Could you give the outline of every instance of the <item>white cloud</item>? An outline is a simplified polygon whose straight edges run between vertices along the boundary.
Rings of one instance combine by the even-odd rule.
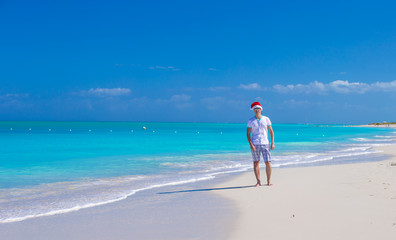
[[[168,67],[162,66],[157,66],[154,68],[159,69],[168,69]]]
[[[153,70],[157,69],[162,70],[178,71],[182,70],[178,68],[176,68],[173,66],[162,66],[156,65],[158,66],[152,66],[148,67],[148,69]]]
[[[320,94],[332,92],[341,93],[358,93],[362,94],[370,91],[377,92],[387,92],[396,91],[396,80],[391,82],[378,82],[369,84],[365,83],[357,82],[352,82],[341,80],[337,80],[329,83],[324,83],[316,81],[312,82],[308,84],[284,85],[274,85],[273,88],[276,91],[282,93],[318,93]]]
[[[16,93],[8,93],[4,95],[0,95],[0,98],[3,99],[7,99],[28,98],[29,96],[29,94],[23,93],[24,94]]]
[[[192,98],[188,95],[184,94],[175,94],[177,95],[173,95],[170,99],[170,101],[175,102],[185,102],[190,100]]]
[[[214,68],[210,68],[207,70],[212,71],[216,71],[218,69]]]
[[[373,90],[380,91],[389,92],[396,91],[396,80],[395,80],[391,82],[378,82],[371,84]]]
[[[334,92],[341,93],[348,93],[352,92],[363,93],[369,90],[370,89],[370,85],[366,84],[366,83],[352,82],[340,80],[337,80],[332,82],[327,85],[328,90],[333,90]]]
[[[30,100],[30,95],[25,93],[6,93],[8,94],[0,95],[0,108],[5,108],[22,109],[26,109],[33,106],[33,105]]]
[[[79,95],[86,96],[97,96],[101,97],[116,96],[128,95],[132,91],[128,88],[92,88],[87,91],[81,91],[80,90]]]
[[[170,100],[176,107],[176,108],[181,109],[187,108],[192,106],[193,105],[189,102],[191,98],[191,96],[184,94],[176,94],[171,97]]]
[[[239,84],[241,85],[237,88],[240,88],[246,90],[260,90],[263,88],[257,83],[252,83],[250,84]]]
[[[315,81],[306,85],[301,84],[293,85],[285,85],[287,86],[280,85],[276,85],[273,87],[275,91],[283,93],[294,92],[302,93],[300,92],[307,93],[314,92],[321,91],[319,92],[325,91],[325,85],[322,83]]]

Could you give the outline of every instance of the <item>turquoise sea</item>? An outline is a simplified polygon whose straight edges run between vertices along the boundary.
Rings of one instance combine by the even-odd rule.
[[[137,192],[160,187],[214,179],[219,176],[236,172],[251,171],[252,165],[249,146],[246,139],[246,124],[205,123],[91,122],[0,122],[0,223],[14,222],[36,217],[58,214],[118,201],[132,196]],[[272,153],[273,167],[298,167],[322,164],[336,164],[357,161],[372,161],[378,159],[379,153],[372,148],[377,145],[395,144],[396,129],[355,127],[340,125],[316,125],[274,124],[276,148]]]

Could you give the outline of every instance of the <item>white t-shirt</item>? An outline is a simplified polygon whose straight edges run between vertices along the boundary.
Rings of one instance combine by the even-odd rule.
[[[252,141],[254,145],[258,144],[262,145],[269,144],[268,135],[268,129],[267,131],[268,126],[271,126],[271,122],[269,118],[265,116],[262,116],[261,119],[257,119],[256,117],[250,118],[247,124],[247,127],[252,129]]]

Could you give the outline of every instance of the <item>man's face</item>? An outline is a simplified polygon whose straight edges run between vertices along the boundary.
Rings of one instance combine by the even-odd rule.
[[[254,108],[254,110],[252,110],[256,113],[254,114],[257,114],[261,113],[262,110],[259,108]]]

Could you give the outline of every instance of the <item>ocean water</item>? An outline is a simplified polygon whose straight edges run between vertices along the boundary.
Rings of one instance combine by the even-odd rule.
[[[250,151],[246,138],[246,124],[194,123],[147,123],[125,122],[0,122],[0,224],[73,211],[105,204],[131,197],[136,193],[144,190],[213,179],[221,175],[251,170],[252,166]],[[272,153],[272,167],[297,167],[321,164],[335,164],[356,161],[370,161],[378,159],[378,152],[372,148],[379,145],[395,144],[395,129],[354,127],[339,125],[316,125],[274,124],[276,148]]]

